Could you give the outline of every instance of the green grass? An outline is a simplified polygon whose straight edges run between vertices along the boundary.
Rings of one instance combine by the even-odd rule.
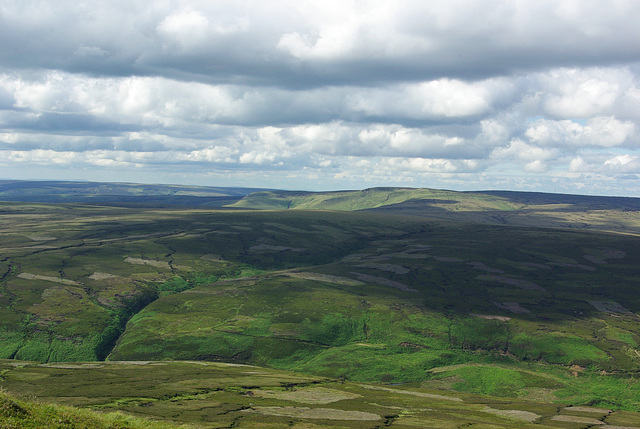
[[[585,369],[578,378],[557,369],[551,375],[532,365],[520,368],[504,365],[463,365],[443,369],[423,384],[407,383],[400,386],[361,383],[251,366],[201,362],[110,362],[42,365],[28,362],[0,361],[0,381],[6,391],[0,394],[0,427],[65,427],[157,428],[186,423],[191,427],[253,427],[370,428],[384,424],[402,427],[456,427],[473,425],[500,428],[559,427],[552,418],[558,414],[605,419],[606,423],[635,427],[640,423],[640,413],[627,411],[591,411],[566,408],[577,401],[576,391],[581,393],[581,399],[598,406],[621,406],[604,402],[606,397],[618,397],[623,403],[633,396],[622,391],[636,389],[633,384],[602,376]],[[558,392],[548,394],[545,400],[526,398],[543,391]],[[361,413],[350,419],[331,418],[349,412]],[[318,418],[305,417],[304,409],[316,411]],[[600,392],[591,390],[599,379],[604,389]],[[536,423],[530,423],[518,416],[529,417],[533,412]],[[420,365],[410,352],[408,365]],[[442,389],[446,384],[457,387],[460,392]],[[500,416],[500,409],[516,414]],[[364,412],[370,420],[358,420]],[[290,415],[275,415],[288,410]],[[493,396],[477,393],[494,392]],[[378,360],[381,372],[384,364]]]
[[[604,374],[591,368],[577,367],[568,368],[543,366],[539,364],[528,365],[505,362],[501,364],[465,364],[436,368],[430,371],[431,378],[422,383],[424,387],[436,386],[462,392],[502,397],[541,400],[548,402],[552,401],[634,411],[639,409],[640,380],[636,377],[622,377],[618,374]],[[544,396],[540,396],[543,391]]]
[[[627,215],[631,211],[638,211],[640,206],[636,198],[616,198],[509,192],[460,192],[432,189],[406,188],[371,188],[359,191],[312,192],[274,191],[255,192],[232,204],[228,207],[270,210],[336,210],[345,211],[370,210],[399,215],[423,216],[430,218],[489,224],[541,227],[588,229],[640,234],[640,219]]]
[[[518,205],[510,204],[506,198],[478,194],[472,197],[458,192],[429,189],[405,188],[372,188],[360,191],[308,192],[276,191],[265,191],[252,193],[236,203],[232,204],[231,207],[259,209],[315,209],[353,211],[394,205],[411,201],[425,200],[436,205],[455,205],[457,210],[467,210],[474,209],[487,210],[491,209],[504,210],[512,210]]]
[[[494,226],[404,217],[367,212],[287,211],[228,211],[15,204],[1,205],[4,229],[0,231],[2,253],[0,291],[0,357],[43,362],[121,360],[161,361],[182,360],[216,361],[257,365],[364,382],[418,384],[436,382],[458,391],[500,396],[500,384],[509,398],[524,399],[538,395],[579,404],[599,404],[632,410],[640,395],[635,386],[640,361],[636,349],[640,341],[637,315],[640,310],[638,237],[533,227]],[[473,200],[476,214],[483,210],[506,210],[510,207],[488,207],[498,199]],[[439,378],[433,371],[453,365],[473,365]],[[392,191],[361,193],[372,203]],[[429,197],[443,206],[446,192]],[[571,376],[573,366],[584,368],[578,377]],[[600,383],[610,399],[597,392]],[[457,212],[468,210],[458,201]],[[543,385],[551,376],[556,384]]]
[[[144,418],[129,416],[120,412],[100,413],[67,406],[51,404],[44,404],[31,401],[18,400],[0,389],[0,426],[4,429],[38,429],[42,428],[61,429],[159,429],[177,428],[177,425],[156,422]]]

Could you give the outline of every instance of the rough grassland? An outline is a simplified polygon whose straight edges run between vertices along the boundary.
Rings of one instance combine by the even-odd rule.
[[[99,415],[58,407],[26,403],[17,396],[36,395],[41,403],[57,402],[103,412],[119,410],[136,417],[143,417],[174,424],[185,423],[192,427],[213,428],[323,428],[436,427],[539,428],[562,427],[578,428],[585,426],[567,424],[585,419],[596,420],[611,426],[640,427],[640,414],[614,410],[603,407],[569,407],[565,404],[556,404],[444,391],[418,385],[386,386],[348,382],[250,366],[200,362],[116,362],[60,364],[13,363],[0,360],[0,370],[4,371],[4,383],[14,396],[1,395],[0,427],[10,427],[11,422],[63,422],[46,427],[82,428],[86,427],[145,428],[166,427],[160,424],[118,415]]]
[[[85,407],[83,389],[104,400],[115,387],[128,390],[113,395],[129,400],[150,387],[133,376],[131,385],[101,370],[119,368],[102,362],[103,368],[82,367],[84,386],[62,392],[61,378],[72,362],[193,360],[253,365],[308,374],[290,377],[321,377],[364,383],[404,383],[401,389],[421,395],[355,387],[349,393],[370,398],[366,403],[347,398],[336,403],[358,404],[330,414],[330,404],[295,402],[272,387],[282,387],[280,378],[259,394],[230,397],[196,411],[225,427],[236,421],[281,424],[295,413],[311,425],[344,425],[346,420],[330,420],[329,415],[354,416],[359,412],[379,415],[378,426],[402,420],[404,427],[431,421],[451,427],[475,421],[506,427],[502,419],[542,416],[525,424],[572,425],[536,408],[560,409],[553,403],[611,409],[621,422],[620,411],[640,409],[640,339],[639,333],[640,239],[635,236],[542,228],[484,225],[363,212],[287,211],[223,211],[0,203],[0,358],[44,363],[67,362],[55,376],[43,375],[47,366],[5,367],[0,383],[12,393],[42,397]],[[490,395],[497,403],[457,410],[447,423],[398,403],[379,405],[389,393],[413,401],[415,409],[433,408],[424,395]],[[171,419],[177,411],[115,401],[112,408]],[[180,388],[153,377],[167,377],[167,368],[150,366],[146,376],[168,389],[157,398],[173,397]],[[185,377],[186,366],[172,368],[191,396],[199,394],[195,379]],[[497,412],[499,402],[527,404]],[[255,379],[234,386],[251,391]]]
[[[175,424],[155,422],[149,419],[127,415],[121,412],[99,413],[67,406],[48,404],[17,399],[0,389],[0,427],[4,429],[111,429],[117,428],[138,429],[163,429],[176,428]]]
[[[613,231],[638,235],[640,231],[640,200],[636,198],[604,197],[496,191],[478,192],[460,192],[432,189],[402,188],[372,188],[360,191],[314,192],[268,191],[255,192],[234,203],[230,207],[258,209],[286,209],[355,211],[364,210],[390,214],[415,216],[475,223],[553,228],[568,228],[582,230]]]

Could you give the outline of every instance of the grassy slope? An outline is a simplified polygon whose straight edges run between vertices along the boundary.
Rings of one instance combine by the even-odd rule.
[[[217,279],[241,276],[258,268],[269,269],[331,261],[342,252],[350,252],[364,234],[346,234],[342,237],[320,234],[306,238],[290,233],[289,246],[313,248],[314,252],[302,251],[250,251],[250,247],[269,242],[270,233],[262,237],[263,231],[253,231],[251,225],[256,214],[221,213],[183,210],[132,209],[80,206],[17,204],[3,204],[0,210],[2,216],[0,274],[0,358],[32,359],[41,361],[88,360],[104,358],[130,316],[160,295]],[[322,216],[312,215],[314,222],[324,223]],[[281,216],[270,215],[267,220],[277,221]]]
[[[58,407],[35,405],[19,400],[14,396],[35,395],[43,402],[53,401],[103,411],[120,410],[137,417],[149,417],[175,423],[185,423],[195,427],[276,428],[288,427],[315,428],[435,427],[450,428],[469,426],[496,428],[584,427],[584,419],[601,420],[610,425],[632,427],[640,425],[640,414],[603,409],[567,407],[563,404],[553,404],[438,390],[431,386],[415,384],[399,386],[386,386],[357,383],[256,367],[220,363],[176,362],[131,362],[46,365],[0,361],[5,386],[15,395],[11,397],[0,393],[1,408],[0,427],[11,427],[5,422],[27,422],[43,414],[39,421],[55,423],[60,420],[71,423],[57,427],[85,427],[81,423],[90,421],[89,427],[165,427],[158,424],[146,426],[144,420],[109,415],[105,416]],[[551,384],[544,376],[531,371],[517,373],[518,377],[538,378],[539,387]],[[103,425],[103,421],[113,421],[112,426]],[[561,423],[557,418],[575,420]]]
[[[627,370],[631,385],[620,383],[613,398],[590,388],[578,395],[564,383],[554,385],[559,394],[581,402],[633,409],[640,398],[633,373],[639,369],[637,315],[626,311],[639,311],[640,301],[634,292],[639,286],[636,275],[640,262],[634,250],[638,243],[636,238],[555,231],[423,223],[399,224],[394,217],[385,225],[380,218],[372,231],[386,228],[384,241],[372,240],[342,260],[319,266],[263,274],[239,280],[221,281],[157,300],[133,318],[109,359],[197,359],[245,362],[355,380],[385,382],[410,382],[456,376],[455,372],[437,375],[431,370],[445,365],[473,363],[519,366],[534,362],[569,373],[579,371],[597,384],[612,376],[616,379]],[[497,392],[491,386],[482,392],[510,396],[528,395],[527,387],[534,387],[539,380],[524,380],[522,384]],[[481,377],[490,366],[475,366],[462,378]],[[276,243],[285,248],[294,237],[283,229]],[[478,391],[477,383],[451,385],[458,390]],[[287,251],[269,249],[258,252],[263,257],[281,255]],[[297,217],[289,213],[288,228],[301,228],[294,223]],[[256,218],[252,226],[254,232],[265,226]],[[598,371],[618,374],[598,378]],[[353,215],[362,222],[368,215]]]
[[[120,412],[100,413],[72,407],[53,404],[47,404],[17,399],[0,389],[0,427],[4,429],[38,429],[42,428],[55,429],[111,429],[116,428],[139,429],[163,429],[176,428],[177,424],[161,423],[139,417],[130,416]]]
[[[636,409],[640,396],[634,374],[638,369],[638,318],[630,312],[640,312],[637,275],[640,264],[637,238],[614,235],[427,221],[375,214],[295,211],[265,212],[220,212],[185,210],[141,210],[83,206],[8,204],[0,206],[2,219],[0,273],[2,356],[38,360],[96,360],[105,350],[98,333],[126,321],[128,304],[153,293],[161,296],[131,320],[110,359],[198,359],[246,362],[362,381],[425,383],[460,391]],[[500,389],[502,379],[512,381],[508,389]],[[119,276],[97,279],[95,273]]]
[[[428,189],[400,188],[372,188],[359,191],[311,192],[273,191],[263,191],[252,193],[233,205],[232,207],[262,209],[280,209],[284,208],[297,209],[310,209],[343,210],[348,211],[369,209],[401,203],[413,200],[426,200],[433,203],[452,204],[461,200],[465,210],[497,209],[506,210],[512,210],[522,205],[511,205],[507,198],[489,196],[481,194],[474,195],[451,191]]]
[[[341,210],[345,211],[362,210],[377,211],[383,213],[408,215],[465,222],[506,225],[596,230],[640,234],[640,219],[637,214],[640,209],[640,198],[602,197],[515,192],[460,192],[430,189],[398,188],[372,188],[360,191],[314,192],[263,191],[250,194],[229,207],[260,209],[286,209]]]

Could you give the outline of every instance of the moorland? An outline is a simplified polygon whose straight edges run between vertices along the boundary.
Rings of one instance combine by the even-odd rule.
[[[186,424],[196,427],[572,427],[640,427],[640,318],[640,199],[501,192],[459,192],[424,189],[388,188],[322,193],[254,190],[165,188],[151,198],[134,200],[145,192],[141,185],[127,185],[127,199],[105,185],[84,186],[56,183],[59,201],[37,200],[47,182],[26,184],[30,197],[19,197],[14,181],[0,206],[0,385],[3,389],[0,423],[8,427],[43,427],[36,420],[62,421],[59,427],[80,427],[89,419],[96,419],[92,427],[157,427],[121,414],[84,414],[87,408],[161,420],[157,425]]]

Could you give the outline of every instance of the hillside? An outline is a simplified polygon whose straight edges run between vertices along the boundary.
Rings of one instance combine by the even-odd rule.
[[[183,428],[239,428],[266,429],[295,427],[301,429],[339,428],[424,427],[442,428],[477,427],[500,429],[531,428],[579,428],[595,425],[613,428],[640,427],[640,414],[598,407],[574,406],[444,391],[427,384],[393,386],[359,383],[243,365],[206,362],[119,362],[47,364],[23,363],[19,366],[0,360],[0,371],[4,378],[3,383],[14,392],[14,397],[0,392],[0,427],[7,428],[138,428],[159,429],[187,423]],[[66,406],[37,404],[17,397],[37,395],[40,402],[62,402]],[[101,412],[73,409],[68,405],[80,406]],[[530,371],[521,373],[522,377],[538,377]],[[116,409],[134,417],[112,412]],[[541,379],[549,385],[553,380]]]
[[[0,390],[0,427],[4,429],[40,429],[44,428],[51,429],[112,429],[116,428],[139,429],[166,429],[177,428],[176,424],[158,422],[142,417],[135,417],[119,412],[103,413],[55,404],[45,404],[32,400],[19,399]],[[188,429],[185,425],[182,429]]]
[[[259,190],[252,188],[215,187],[125,183],[76,182],[66,181],[26,181],[0,180],[0,201],[36,202],[47,203],[98,203],[116,205],[134,205],[157,206],[171,205],[220,207],[237,201],[248,194]]]
[[[638,218],[635,199],[500,193],[483,194],[428,190],[377,189],[361,191],[328,193],[254,193],[242,200],[246,204],[259,198],[268,210],[232,208],[216,209],[95,204],[0,202],[0,360],[0,386],[15,394],[84,407],[115,410],[197,425],[197,415],[224,427],[303,424],[307,427],[376,427],[432,421],[439,428],[474,423],[504,427],[525,427],[527,415],[536,427],[580,427],[592,413],[612,426],[640,427],[638,416],[628,412],[640,410],[640,253],[640,237],[632,231]],[[314,387],[358,395],[333,405],[303,402],[284,393]],[[133,372],[153,381],[159,364],[167,390],[140,396],[137,391],[150,389]],[[371,421],[326,417],[347,412],[370,413]],[[457,397],[455,406],[436,395]],[[250,374],[269,374],[267,384]],[[205,381],[213,372],[226,381]],[[273,197],[279,205],[295,209],[273,209]],[[314,398],[326,394],[321,390],[308,393]]]
[[[485,224],[544,227],[607,231],[640,234],[640,198],[589,196],[503,191],[463,192],[429,189],[401,188],[372,188],[360,191],[314,192],[262,191],[249,194],[229,207],[257,209],[337,210],[344,211],[368,210],[391,214],[398,214]]]
[[[536,228],[469,224],[365,212],[305,211],[225,211],[5,203],[0,205],[2,219],[0,273],[0,358],[46,362],[115,360],[202,360],[250,364],[365,382],[402,383],[431,382],[446,389],[527,399],[535,397],[632,410],[640,403],[636,374],[640,367],[638,326],[640,269],[639,238],[635,236]],[[555,374],[579,374],[580,387]],[[541,372],[543,378],[521,375],[529,371]],[[477,384],[488,377],[502,382]]]

